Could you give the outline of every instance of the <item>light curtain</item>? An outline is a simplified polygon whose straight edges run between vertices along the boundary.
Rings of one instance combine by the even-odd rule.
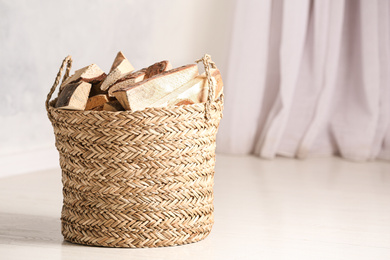
[[[273,158],[278,155],[301,158],[316,156],[339,155],[345,158],[358,161],[377,159],[390,160],[390,88],[389,81],[390,63],[389,18],[390,6],[388,0],[293,0],[268,0],[254,1],[237,1],[230,48],[228,69],[225,73],[225,110],[218,137],[218,153],[253,154],[266,158]]]

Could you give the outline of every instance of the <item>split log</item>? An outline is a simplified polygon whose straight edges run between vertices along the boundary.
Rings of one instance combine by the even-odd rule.
[[[223,91],[223,83],[221,75],[219,70],[217,69],[211,69],[210,72],[211,72],[212,80],[214,81],[215,93],[214,100],[216,100],[219,98]],[[191,98],[196,104],[196,102],[201,103],[206,102],[208,97],[208,91],[209,87],[207,81],[205,73],[203,74],[206,80],[205,84],[206,83],[203,88],[200,92],[198,96],[187,97],[187,98]]]
[[[173,91],[194,78],[199,74],[197,65],[193,64],[190,64],[167,71],[156,75],[150,78],[137,83],[129,87],[112,92],[121,104],[126,110],[135,111],[144,109],[157,101],[169,93]]]
[[[160,62],[158,62],[146,68],[127,74],[119,79],[113,84],[109,87],[108,92],[109,97],[114,97],[113,92],[117,90],[131,86],[133,84],[152,77],[156,75],[169,70],[173,68],[170,62],[166,60]]]
[[[89,97],[93,97],[94,96],[103,94],[107,94],[107,91],[103,91],[100,89],[101,83],[101,82],[96,84],[92,84],[91,91]]]
[[[154,107],[160,107],[172,105],[177,105],[190,104],[189,100],[193,103],[202,103],[207,101],[208,93],[208,84],[207,79],[205,73],[201,74],[187,83],[178,88],[172,92],[166,95],[149,106]],[[215,100],[221,95],[223,87],[222,79],[220,73],[218,69],[213,69],[211,73],[215,88]]]
[[[63,89],[59,95],[56,103],[56,107],[58,108],[72,110],[84,110],[86,106],[89,94],[91,88],[91,84],[81,81],[79,82],[71,83],[64,86]]]
[[[102,80],[106,77],[106,75],[96,64],[92,64],[90,65],[75,71],[73,75],[69,77],[61,84],[60,89],[60,93],[66,85],[77,81],[82,81],[93,84],[98,82]]]
[[[150,66],[146,69],[145,75],[145,79],[149,78],[161,73],[172,69],[172,66],[170,62],[166,60],[160,62],[158,62]]]
[[[108,90],[108,94],[110,97],[114,97],[114,96],[113,92],[120,89],[128,87],[134,84],[143,80],[144,80],[145,73],[146,69],[141,69],[141,70],[134,72],[131,73],[121,78],[114,83]]]
[[[101,86],[101,90],[105,91],[109,89],[109,87],[113,84],[119,79],[125,75],[130,73],[135,70],[134,69],[134,68],[131,64],[123,54],[122,52],[119,52],[116,57],[112,65],[110,72],[107,76],[105,80],[103,82]]]
[[[90,110],[94,111],[103,111],[103,109],[104,105],[101,105],[96,107]]]
[[[192,100],[188,99],[179,99],[177,100],[176,100],[173,102],[175,106],[186,105],[191,105],[195,103]]]
[[[124,109],[120,103],[119,101],[115,100],[116,101],[111,101],[104,104],[103,109],[105,111],[110,111],[114,112],[119,111],[124,111]]]
[[[93,97],[88,98],[87,103],[85,109],[86,110],[95,110],[95,108],[97,108],[101,106],[101,110],[102,109],[104,104],[109,101],[108,100],[107,95],[103,94],[98,94],[100,95],[91,96]],[[99,109],[98,111],[100,111]]]

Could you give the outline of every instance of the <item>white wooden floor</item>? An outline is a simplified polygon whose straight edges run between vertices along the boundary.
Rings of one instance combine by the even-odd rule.
[[[238,157],[218,156],[215,181],[215,223],[211,235],[203,241],[189,245],[165,248],[149,249],[117,249],[82,246],[64,242],[60,233],[60,213],[62,200],[60,170],[56,169],[0,179],[0,259],[149,259],[203,259],[333,259],[390,259],[390,162],[355,163],[336,158],[297,160],[279,158],[271,161],[263,160],[252,157]]]

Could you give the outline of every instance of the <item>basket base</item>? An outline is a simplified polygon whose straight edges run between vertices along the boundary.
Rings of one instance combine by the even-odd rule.
[[[91,230],[75,228],[71,225],[66,223],[62,223],[62,234],[65,240],[72,243],[84,245],[105,247],[122,248],[147,248],[164,247],[188,244],[198,242],[206,238],[211,233],[212,224],[194,229],[193,227],[185,233],[187,231],[181,230],[153,230],[155,231],[146,233],[141,231],[135,232],[110,232],[102,230]]]

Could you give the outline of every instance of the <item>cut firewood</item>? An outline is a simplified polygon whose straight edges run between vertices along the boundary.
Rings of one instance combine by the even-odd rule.
[[[127,59],[121,51],[119,51],[116,56],[112,65],[109,72],[111,73],[114,69],[116,69],[124,60],[128,60]]]
[[[214,82],[215,92],[214,100],[218,99],[222,93],[223,91],[223,83],[221,75],[219,70],[217,69],[211,69],[211,75]],[[206,102],[208,97],[208,88],[210,87],[206,83],[202,90],[197,97],[197,99],[193,99],[195,98],[195,95],[192,99],[195,103],[196,101],[196,100],[200,103]],[[204,77],[206,77],[205,73],[204,72]]]
[[[183,105],[182,101],[186,100],[188,104],[190,99],[194,103],[202,103],[207,101],[208,93],[208,84],[207,79],[205,73],[203,73],[182,86],[153,103],[149,107],[160,107],[172,105]],[[222,78],[218,69],[214,69],[211,73],[215,88],[215,100],[219,97],[222,92],[223,86]]]
[[[93,97],[88,98],[87,103],[85,109],[86,110],[93,110],[101,105],[103,109],[103,105],[108,101],[107,95],[103,94],[98,94],[100,95],[91,96]]]
[[[141,69],[141,70],[134,72],[130,73],[116,81],[108,90],[108,94],[110,97],[114,97],[113,92],[122,88],[125,88],[130,86],[133,85],[133,84],[141,81],[144,80],[145,73],[146,69]]]
[[[149,106],[169,93],[173,91],[194,78],[199,75],[198,68],[195,64],[190,64],[167,71],[156,75],[150,78],[137,83],[129,87],[112,92],[126,110],[134,111],[141,110]]]
[[[134,71],[134,67],[132,65],[123,54],[122,52],[119,52],[116,57],[111,68],[110,72],[106,78],[103,82],[101,86],[101,90],[108,90],[110,86],[116,82],[119,79],[125,75]]]
[[[86,106],[89,94],[91,88],[91,84],[81,81],[79,82],[71,83],[64,86],[63,90],[59,95],[56,103],[56,107],[58,108],[72,110],[84,110]]]
[[[172,69],[172,66],[170,62],[166,60],[160,62],[158,62],[150,66],[146,69],[145,75],[145,79],[146,79],[161,73]]]
[[[90,65],[75,71],[73,75],[69,77],[62,83],[60,87],[60,91],[62,91],[65,86],[70,83],[77,81],[82,81],[93,84],[98,82],[105,78],[106,74],[95,64]]]
[[[124,111],[124,109],[120,103],[119,101],[115,100],[116,101],[111,101],[104,104],[103,109],[105,111],[110,111],[114,112],[119,111]]]
[[[103,111],[103,109],[104,105],[101,105],[96,107],[90,110],[94,111]]]
[[[159,62],[158,62],[146,68],[127,74],[119,79],[113,84],[109,87],[108,91],[108,95],[113,98],[113,92],[122,88],[125,88],[130,86],[145,79],[149,78],[156,75],[169,70],[173,68],[170,62],[166,60],[163,61]]]
[[[195,103],[191,100],[189,99],[179,99],[180,100],[176,100],[174,103],[176,104],[174,104],[175,106],[186,105],[191,105]]]
[[[92,84],[92,85],[89,97],[93,97],[94,96],[103,94],[107,94],[107,91],[104,91],[100,89],[101,83],[100,81],[100,83]]]

